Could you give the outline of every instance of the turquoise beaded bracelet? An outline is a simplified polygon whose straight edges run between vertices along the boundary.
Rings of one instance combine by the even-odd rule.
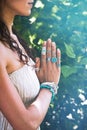
[[[45,88],[49,90],[52,94],[51,102],[52,102],[55,96],[55,92],[53,88],[49,85],[43,85],[43,83],[40,87],[41,89]]]

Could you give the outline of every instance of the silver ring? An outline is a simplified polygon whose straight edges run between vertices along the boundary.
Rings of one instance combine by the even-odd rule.
[[[51,58],[49,57],[45,60],[47,60],[47,62],[51,61]]]
[[[42,53],[42,55],[46,55],[46,47],[42,47],[41,55]]]
[[[51,54],[51,50],[47,50],[48,55],[50,52]]]
[[[41,68],[35,68],[35,70],[37,73],[40,69]]]
[[[56,57],[52,57],[51,60],[52,63],[56,63],[57,62],[57,58]]]

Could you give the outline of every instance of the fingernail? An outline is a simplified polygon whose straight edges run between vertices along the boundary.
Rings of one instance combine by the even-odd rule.
[[[61,56],[61,52],[59,48],[57,48],[58,55],[59,53]]]
[[[57,48],[57,51],[60,52],[60,50],[61,49]]]
[[[57,44],[54,42],[52,42],[53,47],[55,45]]]
[[[51,42],[51,39],[49,37],[47,41]]]

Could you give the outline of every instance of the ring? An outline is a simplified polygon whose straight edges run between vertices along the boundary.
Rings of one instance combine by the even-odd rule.
[[[56,63],[57,62],[57,58],[56,57],[52,57],[51,60],[52,63]]]
[[[47,59],[47,62],[51,61],[51,58],[49,56]]]
[[[41,68],[35,68],[35,70],[37,73],[40,69]]]
[[[51,54],[51,50],[47,50],[48,55],[50,52]]]
[[[41,54],[44,55],[46,54],[46,47],[42,47],[42,49]]]

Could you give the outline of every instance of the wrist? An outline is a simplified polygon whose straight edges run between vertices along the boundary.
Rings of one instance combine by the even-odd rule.
[[[41,88],[40,91],[41,92],[45,93],[47,95],[51,98],[52,98],[52,92],[48,91],[50,90],[46,88]]]
[[[51,100],[52,102],[54,98],[57,93],[58,88],[59,88],[57,84],[53,82],[45,82],[41,84],[40,88],[42,89],[46,89],[52,93],[52,97]]]
[[[45,85],[49,86],[54,89],[54,91],[55,95],[56,95],[59,88],[58,84],[54,82],[45,82],[41,83],[41,86]]]

